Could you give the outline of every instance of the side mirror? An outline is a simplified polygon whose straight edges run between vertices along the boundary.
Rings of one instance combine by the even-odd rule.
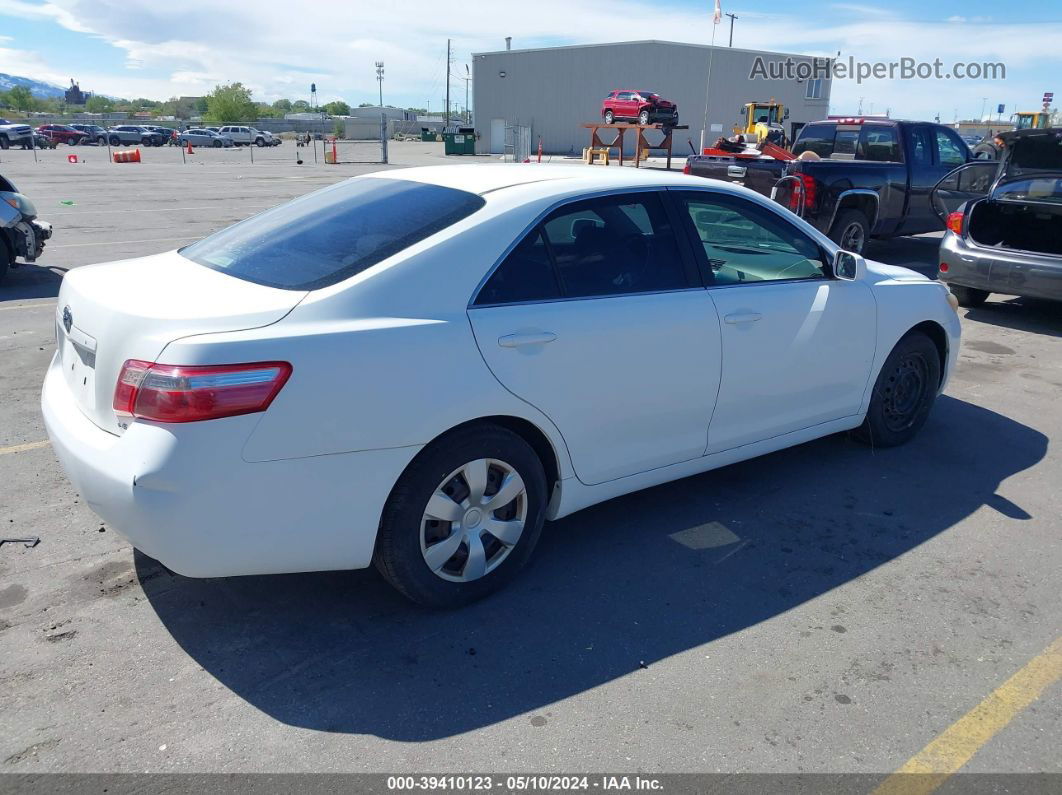
[[[739,114],[743,116],[746,115],[748,108],[744,106],[740,109]]]
[[[853,281],[862,279],[866,273],[866,266],[865,259],[861,256],[857,254],[842,250],[838,250],[834,258],[833,265],[833,273],[835,277],[842,280]]]
[[[789,119],[790,115],[790,111],[787,107],[783,115],[783,120]]]

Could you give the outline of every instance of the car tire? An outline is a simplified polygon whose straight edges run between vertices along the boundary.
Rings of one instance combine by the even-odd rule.
[[[991,292],[983,290],[955,284],[948,284],[949,289],[955,296],[960,306],[972,308],[981,306],[985,303]]]
[[[373,559],[378,570],[398,591],[416,603],[439,608],[453,608],[481,599],[508,583],[527,562],[541,534],[547,502],[547,483],[542,463],[530,445],[513,431],[494,425],[472,425],[449,432],[425,447],[401,475],[384,509]],[[489,499],[508,481],[516,495],[509,503],[490,508]],[[511,546],[486,529],[493,522],[508,522],[508,529],[515,532]],[[451,520],[431,518],[429,505],[437,500]],[[471,480],[464,473],[473,472]]]
[[[615,119],[614,114],[611,110],[606,110],[603,115],[604,123],[609,125],[613,124]]]
[[[883,365],[875,383],[867,413],[861,426],[851,434],[858,440],[873,447],[891,447],[905,443],[915,436],[924,424],[935,401],[941,382],[941,362],[937,347],[927,335],[918,331],[911,331],[898,342]]]
[[[644,126],[649,124],[650,120],[650,114],[648,110],[643,110],[639,112],[638,119],[638,124]]]
[[[5,136],[0,136],[0,150],[8,150],[10,145],[8,138]]]
[[[835,222],[828,237],[844,250],[857,254],[862,254],[869,236],[869,223],[867,217],[862,211],[852,209],[842,212]]]
[[[0,284],[2,284],[6,276],[8,271],[14,264],[14,254],[7,240],[0,234]]]
[[[69,146],[76,146],[79,144],[80,140],[79,138],[75,138],[68,140],[68,142],[67,142]]]
[[[219,148],[223,147],[223,142],[219,140],[214,140],[212,144],[213,148]]]

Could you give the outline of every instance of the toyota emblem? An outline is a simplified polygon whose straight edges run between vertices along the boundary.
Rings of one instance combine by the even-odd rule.
[[[63,309],[62,322],[67,333],[69,333],[72,327],[73,323],[72,313],[68,305]]]

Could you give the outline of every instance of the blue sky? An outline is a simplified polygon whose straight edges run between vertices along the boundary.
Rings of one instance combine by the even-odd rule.
[[[84,89],[117,96],[164,97],[205,93],[218,82],[243,81],[263,100],[306,97],[310,81],[317,83],[322,101],[340,98],[352,103],[375,100],[374,60],[386,61],[385,102],[441,108],[445,85],[445,39],[454,38],[455,73],[463,74],[471,52],[501,49],[505,35],[513,35],[515,47],[653,38],[708,43],[712,33],[710,1],[659,0],[538,0],[517,14],[495,0],[465,0],[457,5],[430,0],[376,0],[372,3],[325,0],[303,4],[282,0],[237,0],[223,5],[211,0],[0,0],[0,71],[61,83],[76,77]],[[941,0],[936,3],[896,0],[886,4],[861,1],[766,6],[761,2],[724,2],[722,10],[738,14],[734,42],[738,47],[848,57],[881,63],[907,56],[922,61],[1005,62],[1006,80],[834,82],[831,111],[855,113],[862,98],[864,112],[952,120],[980,115],[981,108],[1034,109],[1045,89],[1062,95],[1062,1],[1034,0],[1005,4],[983,0]],[[450,93],[463,103],[465,82],[454,76]],[[728,20],[717,28],[717,43],[726,43]]]

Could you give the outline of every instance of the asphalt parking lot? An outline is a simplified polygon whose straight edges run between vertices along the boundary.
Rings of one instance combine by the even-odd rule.
[[[608,502],[548,525],[534,562],[511,588],[465,610],[444,614],[413,607],[370,571],[210,580],[182,579],[135,551],[88,510],[58,470],[37,407],[40,385],[52,353],[55,294],[66,269],[175,248],[277,203],[375,166],[297,165],[292,143],[268,150],[199,151],[185,163],[177,149],[147,149],[142,164],[110,165],[103,150],[58,151],[1,153],[0,170],[31,198],[56,231],[39,265],[16,269],[0,287],[0,525],[3,537],[40,536],[38,546],[0,545],[0,771],[339,771],[473,773],[481,771],[812,772],[892,773],[948,732],[944,750],[963,772],[1062,772],[1062,685],[1035,665],[1062,656],[1062,461],[1055,440],[1062,438],[1062,310],[1056,305],[995,297],[983,308],[962,311],[963,347],[958,368],[922,434],[906,447],[873,451],[838,436]],[[874,244],[869,257],[935,272],[936,239],[926,236]],[[445,162],[438,144],[392,144],[393,166]],[[1031,666],[1042,675],[1021,689],[1029,707],[1008,712],[996,689]],[[987,699],[986,718],[962,722]]]

